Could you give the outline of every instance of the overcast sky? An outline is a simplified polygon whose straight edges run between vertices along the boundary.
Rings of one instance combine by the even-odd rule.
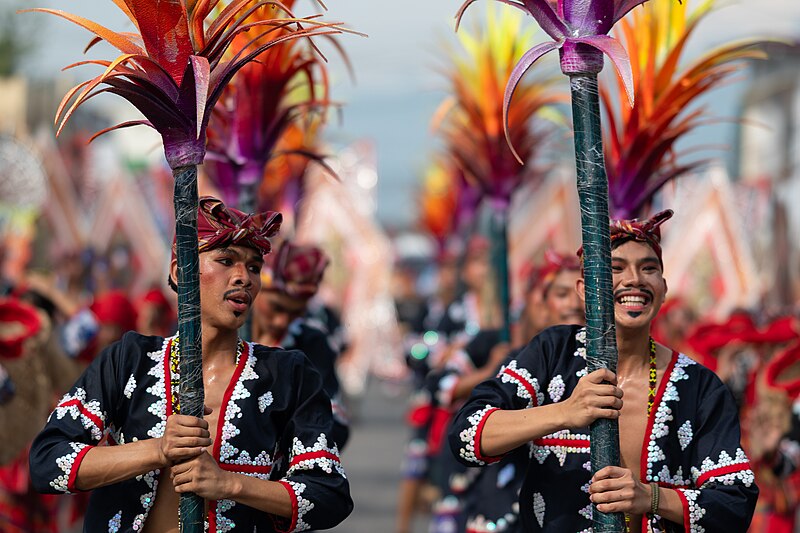
[[[335,83],[335,98],[345,102],[343,125],[329,128],[329,135],[339,143],[368,137],[376,142],[379,161],[379,217],[390,224],[410,223],[414,211],[412,194],[419,175],[432,153],[428,127],[431,114],[441,99],[443,82],[434,69],[441,56],[438,52],[443,40],[452,39],[452,22],[461,0],[327,0],[327,19],[345,21],[350,27],[368,34],[368,38],[348,36],[341,40],[355,68],[357,81],[355,85],[348,80],[341,62],[334,56],[330,57]],[[740,0],[718,10],[709,17],[690,50],[704,49],[733,38],[761,35],[800,36],[800,0]],[[28,63],[28,73],[37,77],[55,77],[61,67],[82,58],[82,50],[87,42],[87,32],[68,22],[43,14],[22,15],[39,18],[43,38],[38,49]],[[55,8],[85,16],[116,30],[131,31],[131,25],[110,0],[25,0],[25,5]],[[735,92],[729,91],[724,105],[735,106]],[[481,6],[475,5],[468,17],[481,17]],[[108,57],[112,52],[94,51],[92,57]],[[299,9],[312,10],[309,0]],[[720,109],[720,113],[730,113],[730,109]],[[3,5],[12,0],[0,0]]]

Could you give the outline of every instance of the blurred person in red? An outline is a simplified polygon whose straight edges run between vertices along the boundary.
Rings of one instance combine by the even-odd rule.
[[[153,287],[140,297],[137,303],[137,313],[138,317],[136,330],[144,335],[154,335],[163,337],[167,337],[173,333],[177,328],[176,318],[177,314],[172,302],[168,300],[163,291],[155,287]]]
[[[40,495],[34,491],[28,473],[28,449],[37,429],[43,425],[52,406],[53,386],[51,360],[48,344],[51,328],[51,323],[46,313],[19,299],[13,297],[0,300],[0,364],[7,379],[6,393],[0,402],[0,439],[3,444],[0,448],[0,530],[4,533],[58,533],[58,503],[53,497]]]

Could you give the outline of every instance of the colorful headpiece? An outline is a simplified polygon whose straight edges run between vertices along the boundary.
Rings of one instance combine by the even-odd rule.
[[[318,290],[325,270],[330,261],[321,249],[311,245],[296,245],[288,241],[283,241],[275,255],[270,267],[262,278],[264,290],[280,292],[292,297],[301,298],[309,298],[315,295]]]
[[[650,246],[656,254],[663,268],[660,225],[672,217],[674,213],[671,209],[667,209],[660,212],[647,219],[641,221],[637,219],[627,220],[612,220],[610,224],[610,232],[611,248],[614,249],[622,244],[631,240],[644,243]],[[583,253],[582,246],[578,251],[577,256],[582,259]]]
[[[561,271],[568,270],[580,270],[580,263],[576,258],[570,255],[563,255],[552,249],[548,249],[544,255],[544,263],[537,267],[531,269],[528,279],[528,293],[537,287],[542,287],[546,292],[552,282]]]
[[[203,252],[228,245],[241,245],[256,249],[263,255],[269,254],[271,249],[269,238],[278,233],[282,220],[282,214],[271,211],[250,215],[231,207],[227,207],[218,199],[208,196],[204,196],[199,199],[198,222],[198,229],[199,251]]]

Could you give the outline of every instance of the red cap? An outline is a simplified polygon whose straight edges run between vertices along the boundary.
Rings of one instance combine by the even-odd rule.
[[[24,342],[37,334],[41,327],[41,320],[34,307],[13,298],[0,301],[0,359],[14,359],[22,356]]]

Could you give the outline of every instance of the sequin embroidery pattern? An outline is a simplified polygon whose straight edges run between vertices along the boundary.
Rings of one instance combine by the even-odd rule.
[[[137,383],[135,378],[132,374],[128,380],[125,386],[124,390],[124,394],[127,399],[131,399]]]
[[[464,459],[481,466],[487,464],[487,461],[480,457],[480,430],[487,416],[497,409],[487,404],[485,408],[472,414],[468,418],[470,425],[459,433],[460,440],[465,444],[459,448],[459,455]]]
[[[331,474],[334,470],[344,477],[346,475],[341,464],[338,449],[335,444],[329,447],[326,435],[321,433],[312,447],[305,447],[298,437],[293,438],[292,455],[286,477],[294,475],[301,470],[311,470],[315,468],[319,468],[325,472]]]
[[[55,409],[53,414],[59,419],[61,419],[68,415],[74,420],[80,420],[84,428],[90,431],[94,441],[99,442],[103,436],[105,425],[105,416],[100,407],[100,402],[96,400],[91,400],[87,401],[85,390],[79,387],[75,389],[74,395],[66,393]]]
[[[540,527],[544,527],[544,521],[546,506],[544,499],[541,493],[537,492],[533,494],[533,504],[534,514]]]
[[[544,402],[544,396],[540,391],[539,381],[531,375],[530,371],[524,368],[517,368],[517,360],[511,360],[508,364],[503,366],[498,375],[502,382],[516,384],[517,388],[517,396],[528,401],[528,407],[534,407],[540,405]]]

